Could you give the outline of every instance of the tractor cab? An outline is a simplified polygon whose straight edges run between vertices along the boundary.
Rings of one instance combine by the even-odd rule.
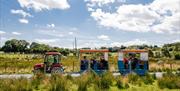
[[[36,73],[40,72],[49,73],[63,73],[64,70],[62,64],[60,63],[61,57],[60,53],[58,52],[49,52],[45,53],[44,59],[44,63],[40,63],[35,65],[34,68],[33,72]]]
[[[108,58],[108,52],[110,51],[106,50],[80,50],[80,59],[81,57],[80,62],[80,72],[84,72],[90,69],[97,73],[98,74],[103,73],[103,72],[108,70],[109,69]],[[87,57],[89,56],[82,56],[83,53],[88,54],[92,54],[89,58]],[[93,54],[97,54],[96,53],[102,54],[100,56],[94,55]]]
[[[118,52],[119,57],[118,58],[118,66],[119,72],[123,75],[125,75],[129,73],[133,73],[132,72],[137,74],[140,75],[145,75],[148,70],[149,66],[148,65],[148,51],[144,50],[122,50]]]

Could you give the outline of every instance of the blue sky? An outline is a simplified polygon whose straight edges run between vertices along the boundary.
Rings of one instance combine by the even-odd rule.
[[[169,43],[176,42],[180,41],[180,0],[0,0],[0,26],[1,46],[7,40],[14,38],[20,39],[24,39],[30,42],[36,42],[48,44],[52,46],[66,47],[71,48],[73,47],[73,42],[75,37],[77,37],[78,43],[78,47],[88,47],[113,46],[140,44],[157,45],[161,45],[165,43]]]

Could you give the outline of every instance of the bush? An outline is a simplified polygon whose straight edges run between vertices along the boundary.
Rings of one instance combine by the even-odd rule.
[[[89,84],[91,84],[91,81],[89,80],[91,77],[91,75],[89,74],[85,74],[81,76],[82,77],[77,78],[76,83],[78,82],[78,91],[87,91],[88,85]]]
[[[120,77],[119,76],[116,80],[116,86],[120,89],[125,89],[129,88],[129,87],[128,83],[123,82],[123,79]]]
[[[67,80],[64,76],[56,74],[55,76],[55,74],[51,76],[51,81],[50,79],[51,86],[50,87],[50,91],[68,91],[68,84]]]
[[[143,82],[148,85],[149,84],[153,84],[154,80],[153,76],[149,75],[151,74],[146,74],[146,75],[142,77]]]
[[[128,78],[129,83],[136,85],[137,85],[141,86],[142,84],[142,79],[138,76],[140,75],[134,74],[130,74],[129,73]]]
[[[35,88],[37,91],[39,88],[39,86],[44,78],[46,77],[43,73],[39,73],[35,75],[34,75],[32,79],[31,83],[34,89]]]
[[[25,78],[19,78],[17,79],[0,79],[0,89],[1,87],[0,91],[32,91],[33,90],[31,86],[31,84],[29,80]]]
[[[176,60],[180,60],[180,54],[176,54],[174,55],[175,59]]]
[[[108,72],[104,74],[101,76],[100,88],[103,89],[109,89],[113,82],[114,78],[115,77],[111,74],[113,73]]]
[[[113,81],[114,79],[114,75],[113,77],[112,73],[108,72],[105,73],[100,75],[101,76],[96,76],[94,82],[95,85],[97,85],[96,90],[97,88],[102,90],[107,89],[111,88],[109,87],[112,86]]]
[[[168,75],[170,74],[168,74],[166,75],[162,78],[158,79],[158,86],[162,89],[166,88],[173,89],[180,89],[180,77],[177,76],[173,74]]]

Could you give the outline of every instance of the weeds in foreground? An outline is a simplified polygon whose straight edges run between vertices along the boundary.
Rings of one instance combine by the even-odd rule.
[[[158,79],[158,86],[162,89],[166,88],[173,89],[180,89],[180,77],[174,74],[170,73],[167,74],[163,76],[165,77]]]

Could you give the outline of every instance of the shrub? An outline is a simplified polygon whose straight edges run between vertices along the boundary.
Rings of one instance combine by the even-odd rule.
[[[146,84],[153,84],[154,81],[153,76],[149,75],[151,74],[146,74],[146,75],[142,77],[143,82]]]
[[[108,72],[104,74],[102,74],[100,84],[100,88],[103,89],[109,89],[113,82],[114,78],[112,74],[113,73]]]
[[[72,81],[73,79],[74,78],[70,75],[67,75],[66,78],[67,79]]]
[[[94,85],[98,86],[95,88],[97,89],[102,89],[100,90],[109,89],[113,82],[114,78],[114,75],[113,77],[112,73],[108,72],[105,73],[98,76],[95,76],[94,80],[95,78],[94,83]]]
[[[44,78],[46,77],[43,73],[39,73],[35,75],[34,75],[32,79],[31,83],[34,89],[35,88],[37,91],[39,88],[39,86]]]
[[[130,74],[129,73],[128,78],[129,83],[136,85],[137,85],[141,86],[142,84],[142,79],[140,79],[140,77],[136,74]]]
[[[175,60],[180,60],[180,54],[176,53],[178,54],[175,54],[174,58],[175,56]]]
[[[180,77],[177,76],[173,74],[167,74],[162,78],[158,79],[158,85],[161,89],[165,88],[174,89],[180,89],[180,82],[179,84],[180,80]]]
[[[78,85],[78,91],[87,91],[88,85],[89,84],[91,84],[91,81],[89,80],[90,76],[87,74],[85,74],[83,75],[77,79]]]
[[[32,88],[29,80],[25,78],[20,78],[16,79],[0,79],[0,89],[1,87],[0,91],[32,91],[33,89]]]
[[[123,82],[123,78],[119,77],[116,79],[116,86],[120,89],[125,89],[129,88],[129,87],[128,83]]]
[[[50,87],[50,91],[68,91],[68,83],[65,77],[61,75],[55,74],[53,75],[52,75],[50,80],[51,86]]]

